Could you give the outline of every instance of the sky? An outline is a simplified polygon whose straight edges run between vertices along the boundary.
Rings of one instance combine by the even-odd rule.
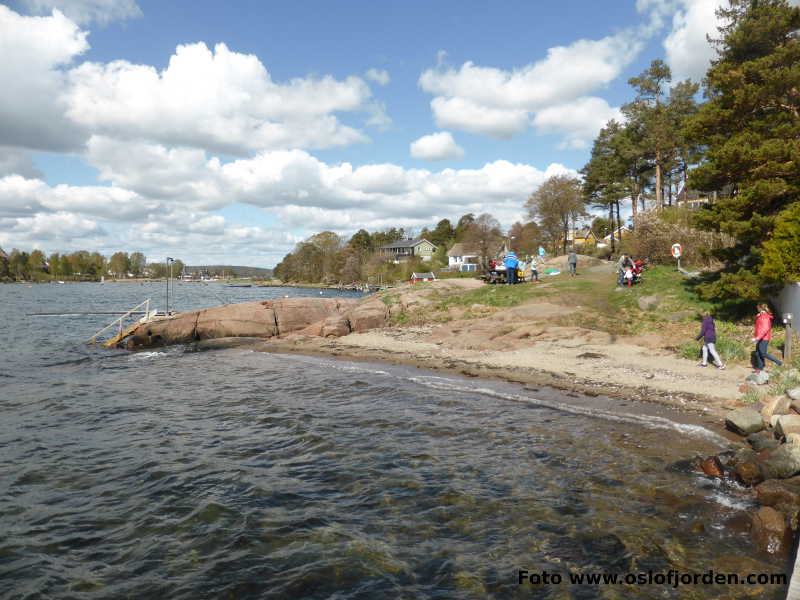
[[[714,54],[705,37],[716,32],[715,8],[725,0],[623,0],[395,1],[293,2],[179,0],[0,0],[0,76],[5,88],[0,97],[0,248],[51,251],[143,252],[150,262],[179,257],[184,263],[273,267],[297,242],[326,229],[347,237],[359,229],[432,228],[444,217],[455,223],[465,213],[491,213],[505,228],[525,219],[524,201],[551,175],[576,174],[588,160],[595,135],[634,95],[627,82],[660,57],[672,68],[674,83],[689,77],[700,82]]]

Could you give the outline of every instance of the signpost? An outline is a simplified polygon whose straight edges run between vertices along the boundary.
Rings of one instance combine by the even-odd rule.
[[[682,246],[678,243],[674,243],[671,248],[671,253],[673,257],[677,260],[677,269],[680,270],[680,258],[682,254]]]

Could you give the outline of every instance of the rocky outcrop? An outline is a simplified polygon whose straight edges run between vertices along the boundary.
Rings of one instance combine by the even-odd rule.
[[[211,339],[244,337],[267,338],[290,334],[317,325],[317,335],[345,335],[350,332],[348,312],[353,311],[357,313],[358,301],[349,299],[293,298],[270,301],[261,301],[227,305],[184,313],[168,318],[139,325],[126,340],[126,348],[133,349],[192,342]],[[383,321],[375,318],[371,322],[375,327],[385,325],[385,315]]]

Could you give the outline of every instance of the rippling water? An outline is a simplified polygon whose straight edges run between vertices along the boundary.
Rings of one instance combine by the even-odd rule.
[[[754,554],[747,529],[748,495],[673,466],[674,461],[727,447],[724,439],[687,418],[677,424],[655,408],[433,374],[405,368],[235,350],[199,353],[183,347],[135,354],[83,345],[109,318],[34,318],[25,312],[128,309],[148,295],[161,294],[161,286],[132,284],[0,285],[3,360],[0,369],[0,598],[168,598],[172,599],[327,598],[781,598],[783,588],[562,585],[518,586],[518,571],[567,573],[666,571],[739,573],[786,572],[784,560]],[[285,295],[319,295],[319,291],[182,285],[176,291],[177,309]]]

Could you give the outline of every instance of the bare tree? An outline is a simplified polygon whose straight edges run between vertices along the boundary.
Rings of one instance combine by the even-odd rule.
[[[464,239],[464,243],[476,251],[480,258],[482,268],[486,270],[488,266],[488,261],[497,251],[502,242],[503,238],[499,222],[494,217],[487,213],[483,213],[470,224],[465,233]]]
[[[571,224],[574,228],[577,218],[586,214],[581,193],[581,183],[577,178],[566,175],[557,175],[549,178],[532,194],[526,202],[525,207],[531,219],[537,222],[544,237],[548,239],[555,250],[558,244],[562,240],[564,254],[567,250],[567,240]]]

